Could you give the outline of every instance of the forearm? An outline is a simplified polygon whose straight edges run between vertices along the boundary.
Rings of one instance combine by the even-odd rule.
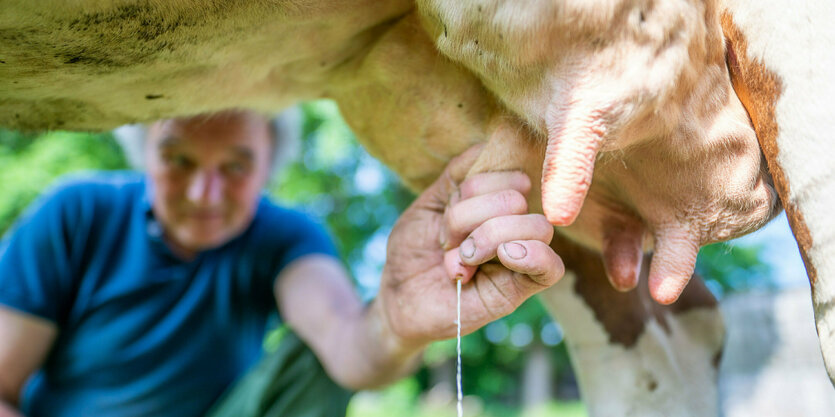
[[[8,402],[0,398],[0,417],[22,417],[22,414]]]
[[[414,368],[423,345],[419,343],[405,343],[392,331],[383,309],[383,304],[379,298],[365,307],[353,290],[346,272],[338,260],[329,256],[311,255],[299,260],[288,266],[278,280],[276,292],[277,302],[284,320],[312,349],[330,376],[339,384],[352,389],[362,389],[376,387],[397,379]]]
[[[332,377],[343,386],[354,389],[365,389],[378,387],[394,381],[415,370],[418,364],[421,353],[425,345],[404,343],[391,329],[384,313],[380,299],[376,299],[355,316],[347,318],[334,329],[333,337],[324,352],[319,353],[320,359]]]

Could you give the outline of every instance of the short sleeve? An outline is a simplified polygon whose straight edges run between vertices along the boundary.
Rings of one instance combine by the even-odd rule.
[[[72,187],[64,186],[55,188],[31,205],[11,228],[0,242],[0,304],[58,323],[67,312],[71,301],[73,268],[73,255],[71,249],[74,240],[79,238],[77,226],[81,223],[83,217],[79,211],[78,201],[81,193]]]
[[[285,267],[294,261],[305,256],[315,254],[321,254],[337,257],[337,252],[329,235],[323,226],[307,215],[299,211],[275,205],[265,198],[261,203],[256,218],[251,227],[251,234],[245,239],[247,247],[244,251],[246,258],[252,259],[252,263],[266,276],[266,284],[269,288],[271,294],[274,281]]]
[[[285,267],[294,261],[307,255],[318,254],[322,254],[337,257],[337,252],[333,243],[329,235],[321,224],[314,221],[304,214],[297,212],[291,212],[287,220],[293,222],[293,227],[291,228],[293,239],[290,239],[283,252],[279,258],[276,267],[276,274],[280,273]]]
[[[336,257],[337,252],[331,239],[323,226],[301,212],[275,205],[265,198],[262,202],[255,219],[248,232],[242,237],[240,249],[235,268],[240,271],[238,283],[243,286],[241,291],[253,300],[260,310],[275,312],[274,284],[281,272],[294,261],[309,255],[320,254]]]

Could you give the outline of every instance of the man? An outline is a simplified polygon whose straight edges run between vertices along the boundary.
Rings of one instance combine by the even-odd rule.
[[[526,298],[556,282],[564,274],[561,260],[548,245],[554,230],[541,215],[528,214],[524,196],[531,187],[528,178],[519,172],[482,174],[461,182],[479,150],[474,148],[451,162],[441,178],[417,198],[391,231],[379,296],[367,306],[360,304],[325,232],[301,214],[272,204],[260,195],[269,173],[273,140],[267,120],[254,112],[234,110],[216,114],[160,121],[148,128],[145,157],[147,174],[110,174],[64,184],[28,211],[0,248],[0,416],[15,416],[19,399],[26,415],[200,415],[257,360],[268,316],[278,307],[279,316],[312,348],[331,378],[350,389],[380,386],[412,370],[417,356],[428,343],[455,335],[455,286],[449,277],[472,278],[461,293],[464,334],[513,311]]]

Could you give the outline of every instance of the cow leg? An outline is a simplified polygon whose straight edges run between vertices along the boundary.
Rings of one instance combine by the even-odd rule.
[[[715,299],[699,279],[693,280],[676,303],[669,306],[661,306],[651,300],[647,286],[649,255],[644,259],[640,286],[635,290],[624,293],[616,292],[607,281],[600,255],[584,249],[557,236],[552,245],[565,261],[568,272],[561,282],[541,294],[540,298],[550,313],[562,324],[581,392],[592,416],[685,417],[718,415],[718,366],[724,338],[724,327]]]
[[[835,58],[835,50],[831,46],[835,31],[831,23],[835,10],[833,3],[824,1],[797,4],[786,0],[764,1],[723,1],[722,25],[728,46],[728,64],[734,88],[751,119],[774,181],[775,188],[784,206],[809,276],[817,328],[824,360],[831,381],[835,384],[835,263],[833,259],[835,236],[835,218],[832,214],[835,192],[835,167],[832,163],[835,146],[832,136],[835,126],[831,103],[835,92],[835,78],[831,76]],[[791,7],[791,14],[782,13]]]

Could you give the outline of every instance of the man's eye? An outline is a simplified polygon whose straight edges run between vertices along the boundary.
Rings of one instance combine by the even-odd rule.
[[[182,155],[170,155],[165,157],[165,161],[169,166],[180,169],[187,169],[192,167],[193,165],[192,161],[186,157]]]
[[[248,173],[248,168],[246,164],[241,163],[237,162],[232,162],[223,165],[223,170],[226,174],[231,175],[240,175]]]

